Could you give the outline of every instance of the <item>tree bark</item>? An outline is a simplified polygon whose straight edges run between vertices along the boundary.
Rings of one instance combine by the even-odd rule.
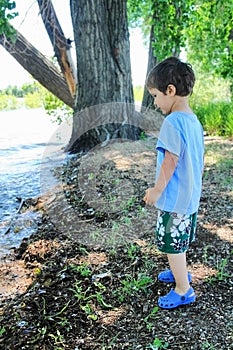
[[[58,98],[66,104],[72,108],[74,108],[74,100],[70,93],[66,82],[63,76],[53,64],[32,45],[31,45],[23,35],[16,31],[16,39],[13,43],[10,39],[6,39],[4,35],[0,35],[0,43],[18,62],[21,65],[39,82],[48,90]]]
[[[80,110],[97,104],[111,102],[133,102],[133,94],[131,73],[130,58],[129,33],[127,23],[126,0],[100,0],[96,1],[92,0],[87,1],[85,0],[70,0],[71,12],[77,56],[77,69],[78,91],[75,106],[76,110]]]
[[[82,151],[92,147],[99,143],[116,137],[120,138],[122,134],[126,134],[124,125],[124,133],[121,129],[122,121],[118,123],[110,119],[106,125],[100,126],[95,123],[95,111],[91,108],[89,116],[91,121],[90,128],[87,133],[88,143],[80,138],[76,139],[79,132],[82,127],[79,112],[92,106],[96,106],[113,102],[128,103],[130,104],[134,102],[131,72],[129,34],[128,30],[127,17],[126,0],[100,0],[96,1],[92,0],[70,0],[72,22],[73,24],[77,58],[77,80],[78,84],[75,105],[75,109],[76,115],[74,119],[72,137],[67,149],[70,150]],[[129,138],[138,138],[137,130],[129,126],[128,131]],[[103,108],[101,112],[109,113]]]
[[[154,53],[153,47],[153,43],[155,39],[154,34],[154,27],[152,24],[150,35],[149,51],[148,55],[148,59],[147,72],[146,76],[148,75],[152,68],[156,65],[157,61],[157,60]],[[143,109],[148,108],[153,108],[154,99],[152,97],[149,93],[145,85],[144,90],[144,91],[142,103],[142,107]]]
[[[70,54],[71,44],[71,40],[66,38],[63,32],[57,17],[53,6],[51,0],[37,0],[41,15],[43,21],[54,50],[55,54],[62,72],[65,78],[70,91],[71,95],[74,96],[76,91],[76,73],[72,59]]]

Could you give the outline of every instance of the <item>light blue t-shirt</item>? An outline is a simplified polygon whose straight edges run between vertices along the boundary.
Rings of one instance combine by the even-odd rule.
[[[173,112],[165,118],[160,131],[156,147],[158,152],[157,161],[156,178],[158,177],[165,154],[165,149],[178,156],[178,163],[173,175],[161,196],[156,203],[157,208],[170,212],[189,215],[194,213],[198,210],[201,193],[202,179],[202,175],[204,163],[204,146],[203,129],[195,114],[183,112]]]

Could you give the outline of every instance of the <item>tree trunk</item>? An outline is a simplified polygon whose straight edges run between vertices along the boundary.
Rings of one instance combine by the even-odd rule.
[[[16,41],[13,43],[2,34],[0,37],[0,43],[30,74],[48,90],[58,98],[66,104],[72,108],[74,107],[74,100],[70,93],[66,82],[64,78],[55,66],[43,55],[32,45],[27,41],[25,37],[16,31]]]
[[[148,75],[152,68],[156,65],[157,61],[157,60],[154,53],[153,47],[153,43],[155,39],[154,36],[154,27],[152,24],[150,35],[150,39],[149,50],[148,59],[147,72],[146,76]],[[144,90],[144,91],[142,103],[142,107],[143,109],[148,108],[153,108],[154,99],[153,98],[149,93],[145,85]]]
[[[121,135],[128,133],[129,138],[138,138],[138,130],[130,126],[125,133],[126,123],[124,126],[124,132],[121,126],[123,122],[118,123],[110,119],[107,124],[101,126],[94,120],[99,118],[94,108],[90,109],[91,106],[96,106],[113,102],[127,103],[131,104],[134,102],[133,97],[132,79],[131,74],[129,36],[127,21],[126,0],[100,0],[96,1],[92,0],[70,0],[72,21],[74,30],[77,58],[77,79],[78,85],[75,103],[75,110],[76,114],[74,118],[72,137],[67,149],[78,151],[86,151],[97,144],[115,137],[121,138]],[[79,111],[90,108],[89,118],[90,122],[88,133],[84,136],[77,139],[80,129],[87,130],[79,123],[83,123]],[[101,108],[101,113],[108,113],[105,108]]]

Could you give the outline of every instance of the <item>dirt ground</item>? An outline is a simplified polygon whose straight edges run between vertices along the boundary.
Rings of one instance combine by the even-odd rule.
[[[205,172],[203,178],[203,189],[198,220],[197,239],[188,252],[188,266],[193,276],[192,285],[198,297],[193,304],[166,311],[157,307],[157,300],[159,296],[167,293],[172,286],[157,281],[157,274],[168,267],[166,257],[157,250],[154,243],[154,231],[156,219],[156,209],[145,207],[142,199],[146,188],[153,183],[155,161],[154,138],[140,141],[111,144],[103,148],[93,150],[81,159],[74,158],[70,160],[68,166],[53,170],[58,181],[45,196],[25,202],[23,210],[39,210],[42,214],[37,233],[22,241],[21,246],[2,259],[0,273],[0,349],[85,350],[125,349],[129,350],[162,349],[199,350],[210,349],[233,350],[233,327],[232,306],[233,282],[232,277],[233,243],[233,205],[232,174],[233,151],[232,140],[205,138],[206,148]]]

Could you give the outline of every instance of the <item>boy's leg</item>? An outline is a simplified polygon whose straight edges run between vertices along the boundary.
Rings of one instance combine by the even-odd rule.
[[[184,295],[189,290],[190,286],[188,279],[188,276],[186,262],[186,253],[182,253],[178,254],[167,254],[168,259],[170,267],[174,276],[176,284],[175,291],[177,293],[181,295]]]
[[[196,300],[195,292],[190,286],[188,281],[188,277],[186,263],[186,253],[182,253],[178,254],[167,254],[171,270],[175,279],[176,285],[175,290],[171,289],[169,293],[163,296],[159,297],[158,302],[159,307],[166,309],[170,309],[178,307],[178,306],[190,304]]]

